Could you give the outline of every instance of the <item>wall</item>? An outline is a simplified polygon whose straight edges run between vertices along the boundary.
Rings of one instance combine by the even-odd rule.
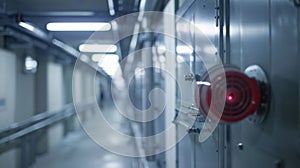
[[[206,142],[200,143],[195,139],[194,135],[190,135],[184,138],[179,144],[177,150],[178,167],[207,167],[214,168],[219,167],[238,168],[243,167],[247,168],[258,167],[279,167],[292,168],[300,166],[299,119],[299,35],[299,9],[294,5],[293,1],[285,0],[266,0],[260,1],[244,0],[223,1],[229,3],[230,17],[228,21],[230,22],[230,34],[224,35],[225,53],[228,57],[227,62],[238,66],[243,70],[250,65],[256,64],[262,67],[266,71],[271,87],[271,100],[270,109],[267,117],[263,123],[255,125],[245,120],[232,124],[228,124],[228,130],[225,132],[222,124]],[[208,30],[203,31],[219,50],[220,45],[219,32],[215,34],[217,36],[210,36],[210,31],[214,29],[216,21],[214,17],[216,13],[215,8],[215,2],[203,0],[186,0],[178,12],[187,19],[193,21],[198,25],[205,24],[212,27]],[[178,65],[178,80],[183,81],[182,77],[188,70],[181,69]],[[197,45],[197,37],[190,29],[186,35],[193,41],[194,36]],[[190,88],[183,88],[184,92],[190,92]],[[195,73],[201,74],[201,70],[196,68]],[[187,98],[188,103],[192,104],[194,101]],[[237,144],[242,144],[244,148],[239,148]],[[186,8],[185,4],[190,4]]]
[[[195,83],[185,80],[184,76],[191,73],[202,75],[206,68],[206,66],[211,66],[216,63],[212,61],[212,57],[206,53],[204,48],[218,48],[219,44],[219,32],[216,26],[215,15],[215,11],[216,1],[210,1],[201,0],[197,1],[185,1],[183,5],[178,9],[177,14],[181,19],[177,21],[176,31],[177,33],[177,46],[191,46],[195,53],[186,52],[177,54],[177,78],[180,88],[177,92],[177,108],[179,108],[181,113],[186,113],[195,112],[183,106],[195,106],[194,93]],[[215,130],[211,136],[204,142],[200,143],[198,139],[200,134],[194,133],[187,134],[178,144],[177,149],[177,159],[179,168],[183,168],[187,167],[192,168],[199,168],[204,167],[215,168],[219,166],[219,160],[222,156],[221,146],[219,145],[220,139],[221,128],[219,125]],[[177,135],[179,135],[187,132],[189,128],[179,125],[178,128]],[[201,124],[196,122],[195,128],[201,128]],[[185,115],[187,119],[193,117],[190,115]],[[192,120],[188,123],[193,126]],[[204,67],[203,60],[205,59],[205,65]],[[204,58],[202,60],[198,58]]]
[[[267,72],[272,89],[271,102],[269,113],[265,121],[260,125],[252,125],[246,121],[231,125],[231,132],[232,160],[231,167],[277,167],[281,165],[285,167],[299,167],[299,151],[296,147],[299,140],[297,136],[299,122],[298,115],[299,105],[297,92],[298,88],[299,64],[299,47],[298,43],[299,33],[297,29],[300,23],[297,14],[300,11],[294,5],[292,1],[279,0],[275,1],[235,1],[230,4],[231,16],[231,62],[239,66],[244,69],[249,65],[258,64]],[[244,143],[244,150],[237,149],[237,143]]]
[[[165,75],[165,100],[164,102],[166,103],[165,108],[165,124],[164,128],[169,128],[174,118],[175,101],[176,97],[176,82],[174,78],[169,75]],[[168,52],[166,54],[166,63],[165,68],[167,72],[174,76],[176,75],[175,63],[176,57],[175,55]],[[168,168],[174,168],[176,165],[176,146],[171,149],[165,152],[166,164],[164,165]],[[173,21],[168,17],[164,18],[164,31],[169,34],[174,34],[175,37],[175,16]],[[166,50],[169,51],[175,51],[175,39],[165,36],[164,38]],[[170,135],[166,135],[166,138],[165,143],[167,147],[176,141],[176,137],[175,128],[174,130],[170,130]],[[170,0],[167,6],[166,7],[164,12],[167,12],[171,14],[175,14],[175,2],[174,0]]]
[[[48,110],[53,111],[62,109],[63,106],[65,102],[63,83],[63,69],[62,65],[56,63],[50,62],[49,62],[47,66],[47,90]],[[48,129],[48,142],[49,148],[50,150],[56,147],[61,141],[63,137],[63,125],[62,123],[58,123]]]
[[[35,75],[33,74],[24,73],[23,69],[24,67],[24,63],[25,57],[27,53],[22,49],[19,49],[14,51],[17,55],[16,76],[16,109],[15,122],[19,122],[32,116],[35,112]]]
[[[15,107],[14,122],[20,122],[24,120],[29,118],[35,114],[36,107],[35,105],[36,95],[36,91],[35,84],[36,78],[35,74],[27,73],[24,72],[25,57],[28,55],[32,56],[34,59],[34,49],[26,48],[16,48],[12,51],[17,55],[16,60],[16,69],[15,73],[16,77],[15,85],[16,85],[15,89],[16,95],[15,103]],[[17,166],[17,167],[21,167],[25,164],[30,164],[33,160],[32,156],[25,153],[29,151],[32,152],[35,150],[30,147],[29,146],[29,142],[24,143],[26,142],[24,141],[28,141],[26,137],[25,139],[27,140],[22,141],[22,147],[18,148],[18,152],[16,160],[14,161]],[[27,150],[26,148],[31,148]]]
[[[1,68],[4,68],[0,71],[3,73],[1,81],[1,87],[5,96],[5,101],[6,107],[3,108],[7,110],[7,114],[3,113],[6,116],[1,117],[1,129],[8,125],[13,123],[22,121],[32,116],[35,112],[35,74],[28,74],[23,72],[24,64],[24,58],[27,53],[24,49],[15,49],[14,53],[3,50],[1,50],[1,58],[4,60],[1,60]],[[28,156],[23,156],[21,150],[15,149],[1,155],[5,156],[6,154],[6,159],[4,156],[4,165],[7,165],[7,167],[19,167],[23,164],[22,160]]]
[[[16,105],[15,101],[16,97],[16,89],[15,91],[16,85],[16,55],[13,53],[6,50],[0,49],[0,99],[1,103],[0,108],[0,128],[4,128],[13,123],[14,121],[14,117],[16,109]],[[14,168],[16,167],[16,149],[15,151],[14,149],[7,152],[0,154],[0,163],[1,167]]]

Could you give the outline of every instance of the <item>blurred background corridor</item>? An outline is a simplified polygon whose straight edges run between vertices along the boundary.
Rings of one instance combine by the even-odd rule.
[[[300,89],[300,23],[299,0],[127,0],[0,0],[0,168],[242,168],[264,167],[269,168],[300,168]]]

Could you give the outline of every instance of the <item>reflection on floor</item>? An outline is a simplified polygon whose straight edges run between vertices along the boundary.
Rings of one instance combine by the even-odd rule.
[[[138,163],[137,159],[133,158],[119,156],[111,153],[105,150],[99,146],[94,142],[82,131],[78,132],[72,133],[67,136],[64,140],[58,147],[47,154],[38,158],[36,163],[33,168],[89,168],[125,168],[138,167]]]
[[[61,144],[54,149],[51,149],[49,153],[39,157],[38,158],[33,168],[96,168],[136,168],[140,167],[139,162],[137,158],[126,157],[117,155],[110,152],[102,148],[98,145],[81,129],[79,131],[68,134],[61,143]],[[116,111],[110,108],[105,111],[107,119],[117,130],[122,128],[121,132],[126,132],[130,134],[131,131],[129,126],[129,122],[121,118],[120,114],[116,115]],[[136,150],[135,144],[131,142],[131,144],[127,145],[124,149]],[[117,144],[113,143],[118,147],[124,144]],[[98,127],[94,129],[99,129]],[[93,120],[92,118],[89,120]]]

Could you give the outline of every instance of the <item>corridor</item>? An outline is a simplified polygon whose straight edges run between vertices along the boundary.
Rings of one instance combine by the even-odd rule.
[[[300,168],[300,0],[50,0],[0,0],[0,168]]]

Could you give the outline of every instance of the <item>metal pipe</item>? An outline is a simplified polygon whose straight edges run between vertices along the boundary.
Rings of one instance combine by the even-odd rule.
[[[59,113],[50,118],[47,119],[37,123],[19,131],[12,134],[1,139],[0,140],[0,146],[15,140],[33,132],[50,125],[56,122],[69,117],[75,114],[75,112],[74,111],[69,109],[64,112],[62,113],[64,114]]]
[[[45,119],[50,117],[59,112],[61,112],[73,106],[72,102],[71,104],[68,104],[63,107],[62,110],[56,111],[47,111],[36,115],[32,117],[22,121],[18,123],[14,123],[7,127],[0,130],[0,137],[4,137],[2,136],[4,135],[15,130],[21,129],[29,125],[31,125]]]
[[[2,148],[6,148],[5,144],[13,142],[18,139],[36,131],[40,129],[51,125],[59,121],[63,120],[72,116],[76,114],[72,103],[64,106],[63,110],[58,110],[62,112],[56,112],[56,113],[52,111],[47,112],[36,115],[29,119],[19,123],[13,124],[10,126],[4,129],[3,130],[0,134],[1,135],[2,133],[2,137],[5,134],[11,134],[0,139],[0,150],[1,148],[0,154],[2,151],[1,147]],[[94,104],[88,104],[84,103],[83,105],[76,109],[77,110],[82,111],[91,108],[95,108]]]

